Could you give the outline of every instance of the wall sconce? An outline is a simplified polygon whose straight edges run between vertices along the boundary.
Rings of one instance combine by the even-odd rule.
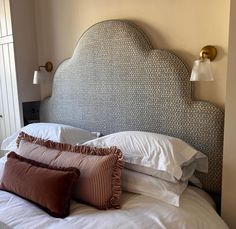
[[[214,79],[211,67],[211,63],[210,62],[214,60],[217,54],[217,51],[215,47],[213,46],[208,45],[208,46],[203,47],[200,52],[200,59],[196,60],[193,65],[190,81],[213,81]]]
[[[52,72],[53,68],[53,66],[52,62],[48,61],[44,66],[39,66],[37,71],[34,71],[33,84],[42,84],[46,82],[46,80],[44,76],[44,74],[42,74],[41,68],[46,68],[44,69],[48,72]]]

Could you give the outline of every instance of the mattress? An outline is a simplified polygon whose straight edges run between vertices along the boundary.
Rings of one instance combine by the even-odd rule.
[[[0,221],[13,228],[48,228],[71,228],[69,229],[78,228],[88,229],[93,228],[100,229],[123,228],[135,229],[142,228],[163,228],[174,229],[178,228],[185,229],[189,228],[193,229],[198,228],[205,229],[221,229],[228,228],[224,221],[219,217],[214,208],[214,204],[210,197],[203,191],[197,188],[189,186],[185,191],[181,197],[180,203],[180,207],[175,207],[166,203],[159,201],[147,196],[123,192],[121,200],[121,209],[117,210],[98,210],[95,208],[75,201],[71,201],[71,214],[64,219],[60,219],[52,217],[30,202],[8,192],[0,191]],[[5,158],[1,158],[0,161],[0,176],[2,174]]]

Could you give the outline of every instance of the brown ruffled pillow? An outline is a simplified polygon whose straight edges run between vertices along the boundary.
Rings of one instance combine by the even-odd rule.
[[[30,201],[36,204],[46,211],[46,212],[55,217],[63,218],[69,215],[70,209],[70,202],[72,191],[72,187],[76,179],[78,179],[80,173],[78,169],[74,168],[59,168],[50,166],[31,160],[25,158],[13,152],[8,154],[8,158],[5,167],[1,184],[0,185],[0,189],[6,191],[13,193]]]
[[[23,156],[52,166],[67,167],[77,167],[80,171],[80,178],[77,180],[73,194],[74,198],[82,201],[101,209],[113,209],[120,208],[121,184],[121,173],[123,166],[123,156],[120,150],[115,147],[107,148],[97,148],[85,146],[77,146],[59,143],[48,140],[39,139],[22,132],[19,136],[17,141],[18,147],[18,153]]]

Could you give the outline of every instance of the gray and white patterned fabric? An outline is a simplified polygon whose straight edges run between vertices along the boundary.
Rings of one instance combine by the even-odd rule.
[[[52,97],[41,103],[41,121],[63,123],[107,134],[128,130],[136,130],[154,132],[177,137],[182,139],[209,156],[209,174],[197,174],[206,190],[210,192],[220,193],[221,189],[224,112],[212,104],[201,101],[192,101],[191,92],[190,73],[185,63],[176,55],[170,51],[158,49],[154,50],[145,34],[133,24],[125,20],[110,20],[96,24],[88,29],[81,37],[71,59],[64,61],[58,68],[54,77]]]

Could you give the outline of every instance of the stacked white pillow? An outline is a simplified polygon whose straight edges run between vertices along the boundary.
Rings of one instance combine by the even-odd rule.
[[[180,139],[164,135],[154,133],[135,131],[126,131],[109,135],[84,143],[85,145],[97,147],[107,147],[116,146],[123,152],[125,163],[125,168],[130,169],[123,173],[124,175],[123,189],[125,190],[148,195],[172,204],[179,207],[179,198],[186,187],[189,179],[192,177],[195,170],[206,172],[208,171],[208,163],[207,156],[198,151],[188,144]],[[173,199],[170,198],[172,192]],[[129,171],[136,171],[134,173]]]
[[[152,197],[153,198],[163,201],[167,203],[175,206],[178,207],[180,206],[180,199],[181,195],[186,188],[188,184],[187,182],[172,183],[152,176],[137,172],[128,169],[124,169],[122,175],[122,189],[125,191],[136,193]]]

